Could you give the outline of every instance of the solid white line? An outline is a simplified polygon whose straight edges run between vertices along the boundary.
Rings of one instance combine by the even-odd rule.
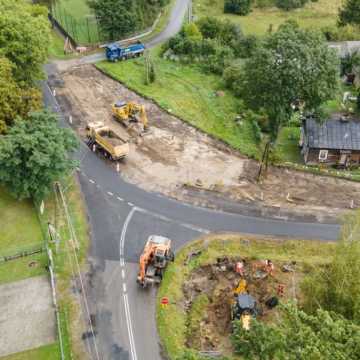
[[[126,291],[126,285],[127,284],[123,283],[123,292],[124,304],[128,334],[129,338],[130,346],[130,351],[132,360],[137,360],[136,350],[135,345],[134,336],[131,321],[131,317],[129,307],[128,299]],[[124,249],[125,239],[127,228],[130,222],[133,215],[138,209],[137,207],[133,207],[127,216],[123,226],[121,234],[119,247],[120,255],[120,264],[122,267],[126,264],[123,257]]]
[[[108,191],[107,194],[111,196],[115,195],[111,192],[109,191]]]
[[[127,294],[124,294],[123,297],[124,297],[125,311],[127,327],[128,327],[129,336],[132,359],[133,360],[137,360],[137,357],[135,344],[132,326],[128,300]]]
[[[89,179],[89,182],[93,184],[95,184],[95,181],[91,179]]]
[[[124,199],[122,199],[122,198],[118,196],[117,199],[120,201],[124,201]]]

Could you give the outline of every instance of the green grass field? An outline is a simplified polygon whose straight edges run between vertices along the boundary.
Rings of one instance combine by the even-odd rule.
[[[0,188],[0,211],[1,215],[0,220],[0,254],[3,252],[9,253],[25,247],[41,243],[43,240],[38,218],[33,205],[31,201],[18,201],[11,197],[11,195],[4,190]]]
[[[245,34],[264,35],[268,30],[271,23],[274,31],[281,23],[289,19],[296,20],[302,27],[319,29],[325,26],[332,25],[336,25],[338,10],[343,0],[319,0],[315,2],[310,1],[304,8],[295,10],[289,12],[281,10],[275,7],[262,9],[258,8],[254,8],[252,12],[246,16],[241,16],[228,14],[224,14],[223,9],[224,0],[194,0],[194,13],[197,17],[208,16],[214,16],[223,19],[227,19],[240,25]]]
[[[156,66],[157,78],[153,84],[144,85],[145,74],[144,59],[129,60],[125,62],[115,64],[107,62],[98,63],[97,67],[123,83],[128,87],[154,100],[163,108],[203,131],[229,144],[234,148],[251,157],[258,157],[259,151],[254,139],[253,131],[250,123],[244,120],[242,125],[237,125],[234,120],[241,107],[240,100],[235,97],[229,91],[224,90],[220,77],[210,74],[206,74],[194,66],[187,66],[161,59],[154,52],[153,57]],[[224,91],[223,96],[215,96],[218,90]]]

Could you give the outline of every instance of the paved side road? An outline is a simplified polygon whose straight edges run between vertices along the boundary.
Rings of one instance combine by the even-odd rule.
[[[19,352],[35,348],[52,343],[56,341],[56,330],[55,313],[53,307],[51,289],[47,276],[40,276],[2,285],[0,285],[0,357]]]

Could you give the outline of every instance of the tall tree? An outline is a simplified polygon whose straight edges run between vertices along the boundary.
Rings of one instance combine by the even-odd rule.
[[[42,65],[47,61],[48,51],[48,47],[50,40],[50,30],[49,23],[47,19],[47,8],[37,5],[32,5],[31,2],[24,0],[0,0],[0,56],[6,57],[14,64],[13,73],[16,81],[23,82],[24,84],[33,85],[35,81],[41,79],[43,75]]]
[[[271,130],[271,141],[275,141],[280,127],[292,117],[294,102],[302,102],[307,110],[315,110],[325,101],[331,99],[336,94],[339,84],[339,62],[334,51],[329,49],[325,41],[320,33],[301,29],[295,22],[287,22],[279,27],[278,32],[268,35],[262,46],[255,49],[252,55],[246,62],[240,79],[241,87],[241,95],[248,106],[255,110],[264,109],[269,115]]]
[[[162,6],[168,3],[168,0],[154,0],[150,1],[146,0],[88,0],[89,7],[94,10],[96,17],[103,32],[112,40],[118,40],[123,38],[136,30],[140,30],[152,25]]]
[[[41,109],[41,94],[39,90],[31,87],[21,88],[15,80],[12,73],[14,66],[7,58],[0,57],[0,134],[5,132],[8,126],[12,124],[16,116],[19,115],[25,117],[29,111]]]
[[[68,129],[59,128],[57,122],[57,116],[48,112],[44,111],[30,114],[27,120],[17,118],[14,125],[11,127],[6,135],[0,136],[0,184],[4,185],[15,197],[20,199],[29,198],[41,199],[51,188],[53,182],[68,174],[75,167],[75,162],[69,158],[69,153],[77,148],[77,141],[72,132]]]
[[[360,23],[360,1],[358,0],[346,0],[346,1],[341,9],[340,8],[339,15],[339,26],[343,26],[347,24],[359,25]]]

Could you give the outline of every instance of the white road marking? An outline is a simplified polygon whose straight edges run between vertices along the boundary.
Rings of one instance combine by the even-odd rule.
[[[95,184],[95,181],[91,179],[89,179],[89,182],[93,184]]]
[[[124,199],[122,199],[122,198],[118,196],[117,199],[120,201],[124,201]]]
[[[128,205],[132,207],[133,205],[134,207],[134,204],[130,202],[128,202]]]
[[[198,232],[206,234],[209,234],[210,232],[210,231],[196,226],[191,224],[183,223],[179,224],[184,227],[192,230]]]
[[[114,194],[112,192],[108,191],[107,193],[109,196],[113,196]]]
[[[137,357],[135,344],[132,326],[130,310],[129,309],[128,295],[125,293],[123,296],[124,301],[125,309],[126,322],[128,330],[130,343],[130,349],[132,360],[137,360]]]
[[[121,271],[122,278],[125,279],[125,271],[123,268]]]
[[[124,304],[126,320],[127,327],[130,345],[130,351],[132,360],[137,360],[137,357],[134,337],[130,311],[129,306],[128,297],[126,291],[127,291],[126,287],[126,283],[123,283],[123,292]],[[122,229],[119,248],[120,254],[120,266],[124,268],[125,262],[123,257],[124,251],[125,239],[127,228],[130,222],[133,215],[138,209],[137,207],[133,207],[127,216]],[[124,270],[122,268],[122,273]],[[125,271],[124,274],[125,276]]]

